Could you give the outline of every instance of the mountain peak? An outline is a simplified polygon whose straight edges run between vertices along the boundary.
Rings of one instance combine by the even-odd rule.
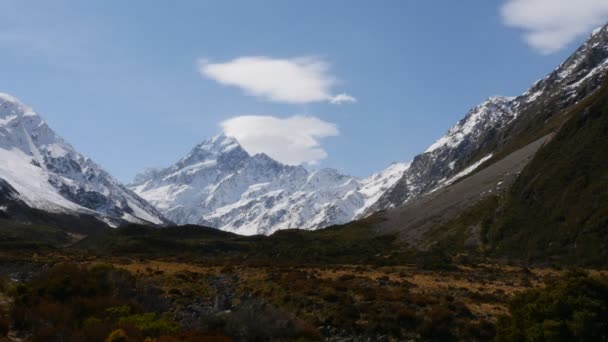
[[[11,95],[0,92],[0,161],[0,180],[11,185],[20,200],[30,207],[50,212],[73,213],[92,215],[111,225],[118,225],[127,222],[162,224],[166,221],[158,212],[142,199],[126,188],[88,158],[80,154],[51,129],[34,110]]]
[[[604,32],[608,32],[608,23],[604,24],[606,25],[600,26],[596,28],[592,31],[591,36],[592,37],[596,36],[599,33]]]
[[[0,102],[8,102],[22,104],[17,98],[11,95],[6,93],[0,92]]]
[[[509,102],[515,99],[515,97],[511,97],[505,96],[496,95],[490,97],[483,102],[484,104],[487,103],[504,103]]]
[[[599,48],[602,50],[608,50],[608,23],[605,25],[597,28],[593,30],[591,34],[587,40],[582,46],[583,50],[588,50],[586,51],[593,50]]]
[[[20,100],[12,95],[5,93],[0,92],[0,119],[6,119],[11,117],[22,116],[37,116],[36,112],[30,107],[21,102]]]
[[[430,153],[436,150],[444,148],[454,148],[460,145],[464,141],[472,136],[477,135],[487,130],[504,124],[513,118],[513,114],[511,109],[514,97],[496,96],[492,96],[469,111],[466,116],[455,125],[449,129],[447,133],[428,148],[425,152]]]
[[[571,83],[576,83],[591,72],[596,73],[606,69],[608,57],[608,23],[604,26],[596,28],[585,42],[565,61],[552,73],[550,74],[533,87],[545,86],[547,82],[551,83],[555,80],[559,81],[571,79]]]
[[[226,136],[225,134],[221,133],[209,139],[205,140],[195,148],[201,150],[215,154],[220,154],[229,152],[237,148],[242,148],[238,142],[235,138]]]

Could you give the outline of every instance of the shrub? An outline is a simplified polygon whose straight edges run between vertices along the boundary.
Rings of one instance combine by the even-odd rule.
[[[131,307],[128,305],[119,305],[121,306],[116,306],[107,308],[105,311],[106,314],[111,317],[114,318],[118,319],[122,317],[128,316],[131,312]]]
[[[158,336],[166,334],[172,334],[178,332],[178,326],[173,322],[162,318],[158,318],[155,313],[145,313],[143,314],[138,314],[120,318],[119,323],[122,324],[132,324],[138,329],[142,331],[145,335],[150,336]]]
[[[154,313],[141,313],[163,303],[160,290],[150,284],[138,281],[128,272],[105,265],[98,265],[90,268],[71,265],[58,265],[43,273],[28,283],[17,286],[13,291],[14,299],[10,314],[12,325],[18,330],[29,331],[32,341],[54,341],[79,340],[101,341],[142,340],[146,336],[158,336],[177,332],[177,324],[159,317]]]
[[[431,307],[429,311],[425,313],[425,315],[418,329],[423,336],[432,340],[438,340],[447,341],[456,340],[456,337],[452,333],[451,328],[455,325],[453,323],[456,313],[443,306],[439,305],[436,305]]]
[[[439,248],[434,248],[428,251],[421,252],[417,255],[415,261],[416,265],[419,269],[428,270],[451,270],[455,268],[452,262],[452,258],[443,250]]]
[[[577,271],[571,271],[562,278],[549,280],[545,289],[537,290],[530,290],[517,295],[510,301],[509,308],[510,316],[504,316],[499,319],[497,330],[497,341],[594,341],[608,340],[608,280],[592,278],[585,273]]]
[[[9,331],[10,324],[9,320],[5,318],[0,316],[0,337],[6,336],[6,335]]]
[[[111,333],[106,340],[106,342],[125,342],[129,339],[126,333],[123,329],[118,329],[111,332]]]

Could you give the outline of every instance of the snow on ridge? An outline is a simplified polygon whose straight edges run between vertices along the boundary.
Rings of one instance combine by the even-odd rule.
[[[93,215],[106,222],[116,223],[126,212],[131,212],[134,218],[128,220],[140,223],[148,222],[158,224],[164,223],[164,218],[155,209],[122,185],[90,159],[80,154],[52,130],[32,108],[25,105],[12,95],[0,92],[0,161],[0,177],[9,183],[19,193],[19,198],[32,207],[52,212],[81,213]]]
[[[604,28],[608,27],[608,26],[602,26],[598,27],[594,29],[593,30],[591,34],[592,37],[601,32]]]
[[[206,150],[210,152],[219,153],[225,153],[235,148],[240,147],[240,145],[236,139],[225,135],[223,133],[215,136],[210,139],[206,140],[197,147],[202,150]]]
[[[454,126],[448,130],[448,132],[425,150],[425,153],[430,153],[443,147],[452,148],[457,147],[465,138],[476,130],[479,125],[487,123],[493,120],[499,120],[501,116],[511,114],[511,110],[507,107],[517,98],[513,97],[494,96],[489,98],[469,111],[465,117]]]
[[[245,150],[237,151],[238,142],[231,138],[220,135],[202,142],[187,156],[168,168],[148,173],[149,177],[143,177],[131,185],[131,189],[154,205],[170,219],[179,224],[191,223],[210,226],[244,235],[261,234],[270,234],[280,229],[291,228],[316,229],[335,224],[342,224],[353,220],[379,197],[384,190],[392,186],[402,175],[408,164],[397,163],[384,170],[365,179],[361,179],[343,174],[334,169],[327,168],[310,171],[303,167],[285,165],[263,154],[250,155]],[[210,167],[201,168],[202,164]]]
[[[355,211],[355,217],[358,217],[367,211],[371,206],[375,204],[378,200],[387,190],[391,188],[400,180],[411,165],[411,161],[407,163],[394,163],[384,170],[376,173],[360,181],[361,187],[359,191],[365,197],[363,205]]]
[[[567,86],[567,88],[572,89],[577,88],[587,80],[608,68],[608,58],[607,58],[600,64],[587,73],[586,75],[579,80],[574,83]]]
[[[66,210],[83,211],[89,211],[84,208],[69,201],[59,194],[57,190],[48,181],[48,177],[43,169],[31,163],[31,157],[22,151],[17,149],[6,150],[0,148],[0,158],[3,162],[0,165],[0,177],[6,181],[21,195],[21,199],[31,206],[36,208],[43,209],[53,212],[65,212]]]
[[[430,153],[443,147],[452,148],[457,147],[465,138],[469,134],[474,131],[480,122],[484,123],[487,120],[501,120],[495,116],[507,115],[515,118],[518,114],[518,110],[514,109],[521,104],[518,97],[509,97],[493,96],[479,105],[473,108],[467,115],[427,149],[424,153]],[[556,79],[556,84],[571,77],[576,77],[576,81],[564,88],[571,90],[577,88],[586,81],[608,68],[608,58],[583,73],[579,72],[575,74],[575,70],[580,67],[587,54],[594,50],[599,44],[599,41],[593,45],[589,44],[594,41],[598,41],[597,34],[604,31],[608,32],[608,24],[594,30],[589,40],[582,45],[576,52],[543,79],[537,81],[523,94],[519,97],[524,97],[524,103],[532,103],[542,96],[547,90],[548,80]],[[604,46],[604,50],[608,50],[608,42],[602,37]],[[510,106],[514,108],[507,108]]]
[[[17,114],[21,116],[34,116],[38,114],[30,107],[26,105],[14,96],[6,93],[0,92],[0,118],[5,115]],[[9,105],[13,107],[12,111],[6,111],[6,109]]]

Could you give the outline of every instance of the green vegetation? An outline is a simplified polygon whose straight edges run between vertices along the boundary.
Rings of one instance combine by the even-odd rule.
[[[425,238],[433,246],[454,255],[464,252],[473,257],[487,257],[521,263],[607,267],[608,257],[608,160],[605,149],[608,138],[608,83],[596,93],[560,115],[551,116],[552,120],[560,123],[560,127],[550,126],[558,130],[554,137],[541,148],[522,172],[512,187],[505,193],[482,200],[451,221],[438,225],[428,232]],[[526,142],[537,137],[529,127],[529,139],[522,137]]]
[[[46,249],[53,248],[67,244],[72,241],[72,237],[63,230],[47,226],[31,224],[24,224],[13,221],[4,220],[0,220],[0,250],[25,250]]]
[[[533,261],[568,263],[605,266],[608,259],[608,175],[608,160],[605,149],[608,138],[608,84],[582,106],[577,106],[577,111],[562,127],[552,140],[540,150],[523,172],[507,195],[501,212],[488,232],[487,237],[496,255],[524,258]]]
[[[131,315],[120,317],[118,321],[120,325],[127,325],[132,324],[138,329],[142,331],[145,336],[156,336],[176,333],[179,329],[176,323],[169,320],[157,317],[157,313],[152,312],[147,313]]]
[[[161,255],[165,257],[193,258],[226,262],[266,265],[297,264],[337,264],[362,263],[382,265],[400,263],[413,260],[411,251],[401,242],[397,241],[395,235],[378,235],[372,228],[376,218],[372,217],[340,226],[336,226],[316,231],[294,230],[281,230],[270,236],[240,236],[215,229],[196,226],[186,226],[161,229],[138,226],[130,226],[110,231],[105,234],[91,236],[72,247],[75,252],[84,251],[101,255],[126,255],[143,257]]]
[[[608,341],[608,278],[595,279],[582,272],[574,271],[561,278],[548,280],[546,289],[539,290],[530,290],[517,295],[510,301],[509,308],[510,316],[505,316],[499,319],[497,341]]]
[[[179,326],[174,322],[161,316],[166,308],[166,300],[161,296],[162,292],[155,290],[154,286],[137,279],[128,272],[106,265],[98,265],[89,267],[61,264],[40,275],[27,284],[20,284],[13,291],[13,304],[10,311],[10,325],[12,329],[30,336],[30,341],[142,341],[146,338],[160,338],[167,341],[178,341],[182,337]],[[195,334],[189,334],[189,339],[195,341]]]
[[[323,270],[310,270],[294,268],[276,269],[262,276],[241,281],[240,291],[264,298],[274,305],[299,314],[301,318],[333,335],[358,336],[374,340],[383,335],[394,340],[435,340],[449,341],[466,340],[490,340],[495,333],[491,323],[474,315],[461,300],[466,298],[455,299],[448,291],[434,291],[427,294],[408,281],[405,272],[402,277],[388,272],[379,272],[376,276],[362,266],[361,269],[338,268]]]

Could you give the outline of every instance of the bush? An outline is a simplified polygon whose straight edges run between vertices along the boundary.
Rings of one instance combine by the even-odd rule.
[[[173,322],[159,317],[153,312],[146,312],[162,303],[161,290],[145,282],[138,281],[128,272],[105,265],[100,265],[89,268],[72,265],[60,265],[52,268],[26,284],[22,284],[13,289],[14,299],[10,314],[11,322],[15,329],[26,331],[31,334],[31,341],[64,341],[68,340],[79,341],[141,341],[147,336],[157,336],[176,334],[179,327]]]
[[[9,320],[3,317],[0,317],[0,337],[6,336],[9,331],[10,324]]]
[[[549,280],[545,289],[537,290],[530,290],[515,296],[509,304],[510,316],[504,316],[499,319],[497,330],[497,341],[593,341],[608,340],[608,279],[597,279],[578,271],[571,271],[562,278]]]
[[[415,261],[416,265],[419,269],[428,270],[451,270],[456,267],[453,265],[451,256],[446,253],[443,249],[437,247],[428,251],[420,252],[416,257]]]
[[[111,332],[111,333],[106,340],[106,342],[125,342],[129,339],[126,333],[123,329],[118,329]]]
[[[133,324],[136,328],[140,330],[147,336],[158,336],[166,334],[172,334],[177,332],[179,328],[174,322],[162,318],[158,318],[155,313],[144,313],[121,318],[119,321],[120,324]]]

